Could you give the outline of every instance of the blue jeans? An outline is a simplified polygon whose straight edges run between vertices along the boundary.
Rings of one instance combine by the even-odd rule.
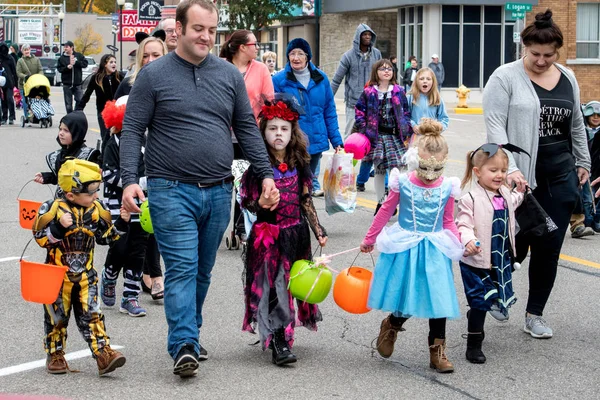
[[[369,180],[371,169],[372,171],[373,164],[374,163],[370,162],[361,161],[361,163],[358,176],[357,177],[357,184],[364,185]],[[387,189],[388,185],[388,175],[386,171],[385,182],[385,186]]]
[[[151,204],[151,216],[156,240],[165,263],[164,298],[164,305],[168,326],[168,352],[174,359],[185,344],[193,344],[199,354],[199,329],[202,325],[202,307],[211,281],[211,272],[215,262],[217,250],[230,220],[230,214],[232,194],[232,183],[225,183],[208,188],[201,188],[196,185],[152,177],[148,182],[149,204]]]
[[[313,172],[313,177],[312,181],[313,185],[313,192],[320,189],[320,185],[318,179],[320,172],[320,162],[322,155],[322,153],[318,153],[314,154],[311,154],[310,167],[312,174]]]
[[[21,99],[22,108],[23,112],[23,114],[27,119],[27,115],[28,107],[27,102],[24,94],[24,90],[22,89],[20,89]]]
[[[594,222],[595,215],[594,214],[594,210],[593,204],[594,200],[592,194],[589,180],[584,183],[581,189],[581,197],[583,208],[583,213],[585,217],[584,222],[585,227],[591,227]]]

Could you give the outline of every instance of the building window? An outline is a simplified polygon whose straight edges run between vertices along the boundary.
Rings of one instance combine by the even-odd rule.
[[[268,50],[272,51],[276,53],[277,53],[278,47],[278,29],[276,28],[274,29],[269,30],[269,46]]]
[[[585,3],[577,5],[576,38],[576,58],[592,59],[596,59],[600,57],[600,4],[588,4]]]
[[[504,21],[503,7],[495,6],[463,5],[442,5],[441,58],[446,72],[444,84],[445,87],[457,87],[462,84],[474,88],[483,88],[493,71],[504,62],[509,62],[515,60],[509,51],[502,51],[503,47],[507,45],[512,49],[512,21]],[[505,38],[503,32],[511,37],[509,43]]]
[[[423,6],[415,7],[403,7],[399,9],[399,17],[400,19],[398,37],[399,41],[398,67],[401,73],[403,73],[405,64],[410,56],[414,55],[417,59],[419,66],[424,65],[422,59],[423,19]]]

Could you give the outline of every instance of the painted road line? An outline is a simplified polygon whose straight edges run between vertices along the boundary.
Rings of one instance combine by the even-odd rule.
[[[591,261],[563,254],[560,254],[559,258],[566,261],[579,264],[598,269],[600,269],[600,263],[598,263]]]
[[[88,130],[98,133],[101,133],[100,130],[93,128],[89,128]]]
[[[449,118],[449,120],[456,121],[467,122],[471,122],[471,120],[460,119],[456,118]]]
[[[598,269],[600,269],[600,263],[598,263],[591,261],[571,256],[561,253],[559,257],[562,260],[582,265]],[[357,204],[367,208],[375,210],[378,202],[362,198],[357,198]]]
[[[46,359],[44,359],[21,364],[13,366],[0,369],[0,377],[14,374],[34,369],[41,368],[46,366]],[[84,350],[78,351],[71,353],[65,355],[66,360],[69,361],[86,357],[91,357],[91,351],[88,349]],[[111,345],[111,349],[122,349],[124,346],[115,345]]]
[[[5,262],[9,261],[18,260],[21,258],[19,257],[7,257],[3,258],[0,258],[0,262]]]

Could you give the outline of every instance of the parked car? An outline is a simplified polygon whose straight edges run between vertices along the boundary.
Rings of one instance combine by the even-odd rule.
[[[84,58],[86,58],[88,62],[88,66],[87,67],[82,69],[82,81],[84,80],[90,75],[98,71],[98,65],[96,62],[92,57],[87,56]]]
[[[39,57],[40,61],[42,65],[44,75],[45,75],[53,86],[58,86],[61,82],[61,76],[58,72],[56,66],[57,68],[57,59],[50,57]]]

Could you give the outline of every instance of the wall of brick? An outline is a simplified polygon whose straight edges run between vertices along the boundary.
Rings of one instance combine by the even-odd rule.
[[[373,29],[377,36],[377,42],[389,41],[388,47],[390,54],[396,54],[397,30],[397,13],[393,12],[371,12],[365,13],[325,14],[320,18],[320,57],[320,64],[322,68],[327,74],[331,78],[343,53],[352,47],[352,43],[357,26],[361,23],[365,23]]]
[[[577,3],[600,3],[600,0],[586,0],[582,1],[572,0],[540,0],[538,6],[534,6],[532,12],[527,13],[526,24],[531,23],[534,19],[536,14],[544,11],[548,8],[552,9],[554,21],[560,26],[562,31],[564,40],[564,45],[559,52],[560,56],[558,62],[569,67],[574,71],[580,87],[581,93],[581,101],[586,102],[593,100],[600,100],[600,64],[571,64],[566,61],[576,59]]]

